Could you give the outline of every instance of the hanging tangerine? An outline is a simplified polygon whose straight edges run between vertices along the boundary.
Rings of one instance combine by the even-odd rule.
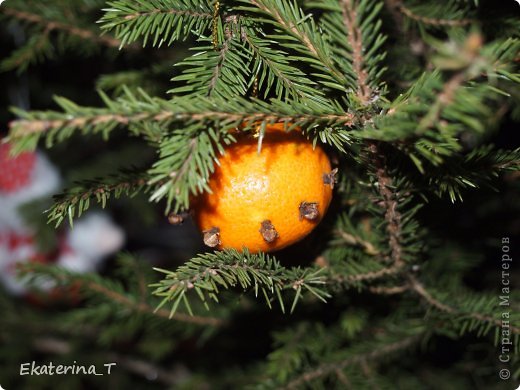
[[[251,136],[244,136],[235,143],[227,146],[208,182],[211,193],[206,192],[196,198],[192,204],[192,209],[195,221],[203,234],[205,245],[221,249],[230,248],[241,249],[246,248],[253,253],[260,251],[270,252],[281,249],[302,239],[312,231],[324,216],[331,201],[336,171],[331,170],[330,160],[321,147],[315,146],[297,130],[286,132],[283,122],[266,126],[260,152],[258,152],[258,140]]]

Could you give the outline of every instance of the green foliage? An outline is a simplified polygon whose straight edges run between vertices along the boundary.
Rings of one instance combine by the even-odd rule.
[[[148,95],[156,96],[160,96],[164,94],[163,86],[163,82],[169,78],[168,76],[171,70],[171,64],[167,61],[163,63],[151,64],[151,66],[145,69],[133,70],[126,70],[114,73],[108,73],[99,77],[96,83],[96,89],[108,92],[112,92],[112,95],[118,96],[123,95],[128,88],[136,93],[139,89],[143,89]]]
[[[400,2],[399,9],[405,18],[404,26],[411,29],[416,27],[424,36],[430,31],[437,31],[445,29],[461,28],[475,22],[476,10],[477,4],[471,5],[470,2],[463,2],[455,0],[451,0],[440,3],[438,2],[428,2],[413,0],[412,1]]]
[[[174,272],[168,270],[156,269],[167,276],[159,283],[152,286],[155,287],[154,294],[163,298],[160,307],[170,302],[172,315],[176,312],[181,301],[188,311],[192,313],[188,292],[194,291],[207,308],[208,299],[218,302],[218,295],[221,289],[240,288],[244,291],[252,289],[256,296],[263,296],[270,308],[273,300],[278,301],[281,310],[285,312],[285,305],[281,294],[285,290],[294,290],[295,294],[291,307],[291,313],[305,291],[323,301],[329,296],[321,287],[325,282],[321,270],[303,269],[299,268],[289,269],[282,267],[276,259],[262,253],[255,255],[249,253],[247,249],[243,251],[228,250],[212,253],[202,254],[192,259]]]
[[[158,189],[152,194],[151,200],[160,200],[167,194],[167,204],[172,205],[174,213],[188,208],[190,195],[209,191],[207,184],[210,175],[214,170],[213,164],[224,151],[221,143],[230,144],[234,139],[230,133],[209,129],[201,130],[199,125],[195,124],[190,127],[170,133],[162,142],[160,146],[161,150],[160,158],[149,172],[152,176],[149,182],[151,184],[162,183]],[[165,211],[170,212],[169,205]]]
[[[261,92],[264,99],[267,98],[273,89],[277,99],[283,100],[287,99],[296,100],[306,99],[321,100],[322,93],[317,87],[316,83],[309,79],[307,75],[300,69],[292,64],[286,53],[282,50],[275,47],[276,41],[269,39],[262,35],[262,31],[254,28],[244,28],[242,32],[244,41],[246,42],[254,59],[253,69],[255,78],[258,80],[258,87]]]
[[[54,56],[54,48],[49,39],[48,34],[43,34],[39,36],[34,35],[27,41],[25,45],[12,52],[10,57],[3,59],[0,65],[0,71],[8,71],[14,69],[18,69],[19,72],[24,72],[31,65],[43,62],[43,60],[50,59]]]
[[[257,16],[260,21],[272,25],[275,30],[266,38],[274,40],[278,43],[297,52],[296,56],[290,59],[301,61],[311,67],[314,71],[313,76],[317,77],[322,85],[329,88],[345,91],[348,85],[348,80],[333,62],[331,49],[316,26],[314,19],[310,17],[294,1],[268,0],[251,1],[243,1],[244,5],[238,8],[239,11],[250,13]]]
[[[76,53],[86,57],[99,53],[101,47],[116,48],[120,42],[109,36],[99,36],[99,30],[94,27],[95,14],[104,3],[100,0],[81,0],[73,4],[64,2],[58,7],[54,4],[32,0],[28,1],[10,0],[9,3],[3,4],[0,10],[0,20],[11,21],[12,27],[11,33],[21,29],[28,32],[28,39],[18,42],[18,48],[12,52],[0,62],[0,71],[16,70],[20,72],[26,71],[28,67],[70,52]]]
[[[244,44],[230,36],[228,39],[227,37],[217,52],[207,38],[205,46],[197,47],[198,52],[177,65],[187,68],[180,75],[175,77],[172,81],[177,82],[182,86],[172,89],[170,92],[177,95],[187,92],[192,95],[212,96],[226,98],[224,97],[245,96],[248,86],[250,77],[248,53],[244,53]]]
[[[9,0],[0,18],[23,25],[29,38],[2,62],[3,69],[24,69],[30,64],[63,54],[62,49],[79,48],[90,54],[102,46],[124,47],[134,55],[147,56],[145,69],[121,69],[98,77],[101,107],[82,106],[62,97],[55,98],[59,110],[39,111],[12,110],[18,118],[11,122],[8,140],[17,152],[34,149],[41,141],[49,148],[84,136],[101,143],[135,137],[157,153],[143,172],[123,167],[120,174],[78,183],[56,197],[48,218],[58,226],[66,217],[71,222],[95,203],[105,207],[111,199],[143,193],[167,212],[189,211],[191,197],[208,190],[208,180],[225,148],[244,132],[258,132],[259,149],[266,124],[284,123],[287,131],[298,129],[315,144],[325,146],[339,174],[330,211],[301,252],[281,252],[275,256],[232,249],[196,255],[182,265],[170,263],[150,274],[150,265],[124,254],[117,274],[108,268],[105,275],[77,275],[59,268],[30,265],[28,274],[67,286],[79,284],[83,299],[79,308],[59,316],[54,332],[94,334],[94,346],[106,352],[129,342],[137,355],[164,367],[185,354],[200,370],[183,384],[170,380],[164,383],[177,388],[239,388],[255,385],[259,388],[418,388],[430,385],[417,371],[440,376],[437,366],[419,357],[446,337],[467,350],[438,382],[463,388],[471,382],[459,379],[478,363],[487,386],[498,372],[496,358],[473,357],[470,344],[496,353],[504,327],[502,313],[497,310],[496,282],[478,278],[478,288],[468,285],[468,274],[474,281],[489,241],[469,242],[452,212],[472,193],[481,197],[460,215],[475,224],[492,225],[482,215],[507,210],[501,197],[482,193],[484,187],[499,188],[506,199],[515,198],[514,175],[519,169],[520,149],[489,145],[503,118],[520,119],[518,56],[520,45],[509,15],[501,15],[502,27],[492,28],[479,1],[429,1],[333,0],[297,1],[267,0],[214,2],[191,0],[109,0],[99,23],[106,35],[95,35],[91,15],[102,6],[98,0],[82,0],[78,9],[61,0],[38,6],[41,15],[34,19],[34,3]],[[29,348],[13,331],[15,323],[36,320],[26,313],[19,314],[0,296],[1,310],[10,317],[0,328],[0,343],[6,336]],[[508,331],[518,353],[520,334],[516,305],[510,311]],[[156,65],[135,43],[155,48],[166,47]],[[170,53],[173,46],[188,45],[193,53],[183,59]],[[212,317],[198,315],[211,303]],[[210,357],[222,356],[222,369]],[[83,342],[73,352],[89,351]],[[501,230],[487,230],[488,235],[506,234]],[[249,351],[243,359],[239,344]],[[0,363],[9,360],[0,353]]]
[[[104,9],[105,13],[100,21],[102,29],[108,31],[114,31],[115,36],[121,40],[121,45],[132,43],[142,38],[144,47],[150,42],[151,46],[171,45],[174,41],[186,39],[192,33],[200,35],[211,25],[213,13],[210,3],[206,1],[188,0],[154,0],[150,1],[140,0],[135,1],[120,0],[116,1],[110,1],[106,4],[111,8]]]
[[[106,207],[108,200],[112,197],[117,199],[124,195],[128,197],[132,197],[144,190],[145,191],[151,188],[146,186],[146,176],[142,174],[130,173],[122,173],[119,175],[101,180],[90,180],[79,183],[75,187],[69,188],[63,193],[54,196],[54,203],[48,211],[48,223],[54,223],[57,228],[67,216],[71,227],[72,227],[74,218],[79,218],[91,205],[92,200],[99,204],[102,208]]]
[[[351,338],[339,324],[327,328],[322,323],[302,323],[294,329],[274,333],[274,345],[275,349],[268,357],[267,374],[263,380],[263,388],[300,388],[304,386],[318,386],[325,382],[330,384],[331,388],[340,389],[353,379],[355,383],[360,381],[360,386],[366,388],[366,381],[378,381],[378,378],[357,377],[359,366],[366,367],[373,364],[381,363],[380,360],[388,359],[393,352],[411,349],[421,342],[428,339],[427,331],[414,321],[401,325],[402,331],[396,332],[397,325],[388,320],[381,330],[382,335],[388,332],[395,334],[391,338],[383,336],[365,340],[362,329],[357,330],[357,338]],[[348,322],[348,315],[341,319],[343,323]]]
[[[387,38],[380,31],[382,23],[378,17],[384,2],[371,0],[351,1],[342,1],[324,0],[308,3],[307,7],[311,9],[315,8],[322,11],[321,26],[326,33],[331,50],[332,59],[337,62],[342,72],[348,77],[350,91],[356,91],[368,87],[372,90],[360,91],[364,94],[370,94],[365,99],[373,99],[375,94],[381,94],[381,78],[385,69],[380,66],[386,54],[380,50]],[[353,104],[362,105],[368,102],[356,102],[353,94]]]
[[[518,47],[518,41],[509,40],[493,43],[483,48],[480,56],[476,57],[471,48],[472,42],[478,37],[470,35],[464,44],[458,46],[447,44],[437,46],[438,53],[434,60],[441,69],[460,72],[443,81],[441,70],[425,73],[406,93],[401,95],[388,106],[388,114],[376,117],[374,121],[377,130],[368,130],[375,138],[384,137],[385,140],[400,139],[404,137],[417,138],[412,145],[407,144],[400,147],[409,155],[420,171],[424,172],[423,161],[427,161],[434,165],[441,165],[446,158],[462,149],[459,139],[460,134],[472,132],[479,136],[486,132],[486,119],[492,116],[493,103],[503,99],[503,93],[493,85],[493,81],[498,75],[498,71],[508,82],[517,82],[517,76],[509,72],[506,65],[508,59],[502,56]],[[489,77],[489,83],[476,82],[483,74]]]
[[[411,172],[406,179],[414,182],[406,185],[413,191],[427,198],[428,192],[433,192],[436,196],[441,197],[448,196],[451,202],[462,201],[464,192],[468,190],[476,189],[480,187],[487,187],[494,188],[494,183],[502,172],[515,171],[520,170],[520,150],[495,150],[491,145],[473,149],[469,154],[456,154],[449,158],[438,170],[432,170],[432,174],[427,177],[416,172]]]

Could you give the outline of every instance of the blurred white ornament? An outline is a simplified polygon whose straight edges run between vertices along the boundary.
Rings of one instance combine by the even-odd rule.
[[[22,295],[27,293],[27,278],[16,278],[17,264],[29,262],[55,263],[71,271],[80,273],[94,272],[105,258],[118,250],[123,246],[125,238],[124,232],[104,213],[89,213],[75,223],[74,227],[65,232],[57,253],[54,257],[40,253],[34,240],[38,233],[28,226],[20,214],[19,208],[26,203],[50,196],[58,190],[61,180],[58,170],[52,165],[44,155],[38,152],[25,152],[13,158],[9,155],[10,149],[9,144],[0,144],[0,282],[12,295]],[[42,279],[37,282],[38,289],[47,291],[55,287],[51,281]]]
[[[65,247],[58,259],[57,264],[69,270],[80,273],[91,272],[96,270],[105,257],[117,251],[123,246],[125,238],[124,232],[119,226],[115,225],[112,221],[106,214],[98,213],[92,213],[75,222],[74,227],[66,233]]]

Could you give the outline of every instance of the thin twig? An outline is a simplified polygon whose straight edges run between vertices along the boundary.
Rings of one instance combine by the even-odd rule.
[[[458,89],[466,79],[466,75],[465,72],[459,72],[453,76],[445,83],[442,91],[438,95],[436,100],[431,107],[429,111],[421,120],[418,125],[418,130],[423,131],[429,128],[437,122],[442,114],[442,110],[452,102]]]
[[[139,302],[135,302],[126,296],[94,282],[89,282],[85,287],[103,295],[113,301],[121,304],[142,313],[146,313],[167,319],[171,319],[183,322],[201,325],[221,326],[225,324],[224,320],[218,318],[210,317],[193,316],[181,313],[176,313],[172,316],[169,310],[162,309],[156,310],[147,303]]]
[[[445,304],[433,297],[416,277],[410,274],[409,273],[408,278],[410,282],[410,289],[417,293],[421,297],[430,305],[441,311],[452,314],[465,315],[472,318],[485,322],[493,323],[495,326],[502,327],[503,325],[502,321],[480,313],[467,313]],[[520,334],[520,328],[513,325],[509,325],[509,330],[513,333]]]
[[[144,275],[138,262],[132,262],[133,267],[135,272],[138,284],[138,288],[139,296],[140,303],[146,303],[146,301],[148,294],[147,283]]]
[[[226,37],[226,38],[221,47],[220,47],[218,64],[214,69],[209,85],[208,92],[208,96],[211,96],[214,91],[216,87],[217,82],[221,74],[222,69],[224,65],[224,62],[226,58],[226,54],[228,53],[230,45],[229,44],[232,38],[232,34]]]
[[[381,286],[370,286],[369,289],[370,292],[375,294],[386,295],[392,295],[401,294],[409,290],[410,286],[406,284],[405,285],[389,287]]]
[[[316,379],[344,369],[348,366],[361,364],[364,362],[372,362],[377,359],[384,357],[390,354],[407,348],[419,341],[421,337],[420,335],[414,335],[371,352],[351,357],[339,362],[323,364],[311,371],[307,372],[288,383],[283,389],[292,389],[301,388],[302,385],[310,382]]]
[[[348,378],[342,370],[339,369],[335,371],[335,374],[338,379],[339,382],[347,389],[351,389],[352,387],[352,385],[348,379]]]
[[[39,36],[34,46],[30,47],[30,50],[26,50],[22,55],[17,57],[13,64],[15,68],[31,60],[34,56],[36,54],[43,48],[46,43],[49,36],[50,31],[46,28]]]
[[[121,41],[112,37],[99,35],[95,32],[87,29],[83,29],[76,26],[56,21],[51,21],[46,19],[40,15],[18,10],[11,8],[0,8],[0,11],[6,15],[11,16],[17,19],[31,23],[42,25],[48,33],[54,30],[58,30],[66,32],[68,34],[76,36],[87,40],[91,40],[109,47],[120,47]]]
[[[370,143],[369,149],[374,159],[378,188],[380,194],[383,199],[381,203],[385,211],[385,219],[387,224],[388,240],[390,251],[390,255],[391,265],[376,271],[355,275],[344,275],[332,276],[329,280],[335,283],[355,282],[375,280],[386,276],[395,275],[402,272],[406,264],[402,258],[402,249],[400,241],[401,229],[401,215],[398,209],[398,203],[396,194],[392,191],[391,186],[392,182],[386,171],[384,157],[380,152],[377,143]]]
[[[336,275],[329,278],[329,282],[339,283],[340,284],[344,283],[353,282],[370,281],[382,278],[388,276],[399,274],[402,270],[404,266],[404,263],[397,263],[399,264],[394,264],[388,267],[385,267],[376,271],[361,274],[349,275]]]
[[[358,246],[364,249],[364,252],[372,256],[376,256],[380,254],[379,250],[371,243],[367,241],[362,239],[361,237],[352,235],[342,230],[338,229],[335,232],[342,240],[348,244]]]
[[[395,22],[393,26],[399,33],[403,40],[408,43],[411,53],[422,56],[425,54],[427,46],[418,33],[416,29],[406,29],[404,25],[404,16],[399,7],[402,1],[398,0],[383,0],[389,13]],[[401,80],[397,83],[404,88],[407,88],[412,84],[407,81]],[[429,61],[424,68],[428,69],[430,65]]]
[[[466,18],[462,19],[452,19],[432,18],[418,15],[408,8],[404,6],[402,2],[400,1],[396,4],[396,8],[403,14],[409,18],[422,23],[434,26],[448,26],[452,27],[461,26],[465,26],[477,22],[475,19]]]
[[[418,294],[424,299],[432,306],[442,311],[449,313],[454,313],[455,309],[451,308],[450,306],[446,305],[432,297],[428,291],[424,287],[414,276],[410,274],[408,278],[410,282],[410,288]]]
[[[49,354],[65,355],[69,353],[72,349],[70,344],[64,340],[59,339],[52,337],[40,337],[34,339],[33,344],[35,350],[41,352]]]

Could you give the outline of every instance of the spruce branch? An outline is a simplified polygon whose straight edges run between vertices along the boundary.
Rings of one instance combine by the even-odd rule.
[[[376,130],[372,130],[369,122],[363,131],[365,136],[371,134],[373,138],[388,142],[408,140],[397,146],[409,156],[420,172],[424,174],[424,161],[440,167],[448,158],[461,150],[460,134],[472,132],[479,135],[487,131],[485,120],[492,115],[491,106],[494,102],[501,102],[504,94],[492,84],[503,72],[504,82],[517,82],[517,77],[508,70],[512,65],[507,58],[519,43],[510,40],[495,42],[483,46],[481,34],[472,33],[460,40],[433,43],[438,53],[433,57],[433,63],[438,67],[434,71],[425,73],[409,90],[390,104],[386,114],[372,117],[372,121]],[[451,72],[451,76],[445,81],[441,71]]]
[[[101,96],[105,102],[106,108],[81,107],[64,98],[55,98],[64,112],[46,112],[13,110],[20,118],[9,123],[9,141],[20,144],[18,150],[34,148],[40,137],[45,135],[49,146],[58,141],[63,141],[80,129],[83,134],[100,132],[106,136],[118,126],[126,126],[137,135],[143,134],[148,135],[142,125],[154,121],[164,128],[181,126],[184,127],[198,122],[200,129],[206,128],[208,123],[213,123],[223,132],[241,127],[244,131],[255,129],[263,123],[287,122],[306,128],[313,128],[319,125],[327,127],[322,131],[317,132],[323,141],[338,142],[339,147],[344,143],[346,128],[356,124],[353,114],[345,112],[339,105],[326,101],[313,101],[304,103],[273,100],[268,103],[256,100],[252,101],[237,97],[233,100],[217,98],[210,99],[200,96],[191,96],[178,97],[168,100],[151,97],[140,89],[136,94],[126,89],[125,94],[114,101],[101,92]],[[341,130],[331,131],[335,126]],[[154,137],[160,139],[161,133]]]
[[[218,97],[231,99],[237,96],[244,96],[247,90],[251,72],[249,65],[251,61],[243,43],[239,42],[234,34],[228,34],[220,46],[215,51],[208,37],[204,39],[205,45],[200,47],[196,47],[197,53],[176,65],[184,69],[182,73],[171,80],[180,86],[167,92],[178,95],[185,94],[192,96]]]
[[[243,27],[242,32],[242,39],[248,44],[251,51],[254,56],[256,73],[258,80],[258,87],[262,89],[264,98],[268,96],[269,92],[274,88],[277,99],[286,99],[290,97],[295,100],[311,99],[315,100],[321,98],[323,94],[317,87],[316,83],[310,80],[305,73],[298,68],[292,65],[287,57],[287,53],[281,50],[272,47],[276,42],[260,36],[260,32],[252,28]]]
[[[189,207],[189,197],[193,194],[198,194],[208,190],[207,182],[214,169],[214,165],[219,155],[223,153],[222,144],[229,144],[234,141],[234,137],[228,132],[222,132],[210,128],[202,132],[196,125],[176,132],[165,138],[161,144],[160,158],[149,171],[151,177],[147,183],[158,186],[150,198],[153,201],[158,201],[167,196],[166,214],[173,208],[174,214]]]
[[[439,120],[444,108],[445,108],[452,103],[457,91],[466,80],[466,76],[465,72],[459,72],[452,76],[443,86],[435,101],[432,105],[430,109],[418,124],[418,132],[421,133],[435,124]]]
[[[334,54],[334,60],[344,73],[347,78],[352,102],[357,109],[365,111],[368,106],[375,102],[384,91],[381,87],[381,77],[384,71],[380,65],[386,54],[380,50],[387,38],[380,31],[382,21],[377,19],[383,3],[373,0],[315,0],[306,5],[310,8],[317,8],[322,15],[320,19],[320,24],[330,45],[330,49]]]
[[[335,232],[342,240],[345,245],[345,243],[349,245],[358,246],[364,249],[365,253],[370,254],[368,255],[376,256],[380,254],[379,250],[370,242],[358,236],[351,234],[339,229],[338,228]]]
[[[408,284],[403,284],[405,285],[398,286],[394,286],[390,287],[386,286],[369,286],[368,290],[372,293],[374,294],[383,295],[392,295],[401,294],[409,290],[410,288]]]
[[[110,8],[106,8],[104,16],[100,19],[101,28],[106,31],[114,31],[114,35],[121,40],[121,46],[143,39],[143,47],[151,41],[152,46],[160,47],[164,44],[170,46],[175,40],[185,40],[191,33],[199,37],[210,28],[213,18],[212,5],[207,1],[185,0],[159,0],[149,1],[139,0],[135,1],[121,0],[107,2]]]
[[[159,142],[160,158],[149,172],[153,177],[146,183],[151,186],[162,183],[152,195],[151,200],[158,201],[166,197],[168,201],[166,211],[173,207],[174,212],[189,208],[189,196],[207,190],[207,180],[214,168],[215,161],[223,151],[223,145],[233,142],[233,133],[238,130],[245,131],[256,129],[267,123],[285,122],[288,128],[300,127],[307,128],[315,143],[319,138],[343,151],[343,145],[349,140],[348,131],[345,127],[354,125],[353,115],[343,111],[340,106],[324,101],[305,102],[307,103],[274,101],[268,103],[257,100],[214,98],[205,98],[201,96],[188,96],[165,100],[148,96],[144,91],[138,91],[139,100],[131,91],[126,90],[125,95],[113,100],[102,93],[107,108],[81,107],[63,98],[57,98],[57,102],[63,109],[64,113],[50,112],[32,112],[16,111],[22,119],[11,122],[9,139],[15,151],[35,148],[40,137],[45,136],[48,146],[66,140],[79,130],[84,134],[101,132],[106,138],[116,128],[122,125],[127,126],[131,132],[149,139],[154,146]],[[159,126],[148,126],[155,121]]]
[[[40,280],[53,281],[58,285],[64,287],[78,288],[87,295],[100,297],[104,300],[121,305],[131,310],[135,313],[140,313],[197,325],[217,326],[221,326],[226,322],[220,318],[187,315],[183,313],[175,313],[175,316],[169,311],[156,309],[147,302],[137,299],[129,292],[125,291],[121,285],[96,274],[77,274],[57,266],[51,266],[43,264],[27,263],[19,265],[19,270],[22,276],[28,277],[29,282]]]
[[[34,111],[30,112],[30,118],[11,121],[9,125],[10,130],[9,141],[15,141],[34,135],[40,135],[51,131],[87,129],[93,132],[103,125],[127,125],[137,122],[149,121],[156,122],[166,122],[175,120],[184,121],[201,121],[211,120],[238,123],[242,122],[250,124],[264,122],[268,123],[289,122],[302,124],[311,123],[323,123],[340,126],[349,127],[355,125],[354,116],[348,113],[342,114],[331,113],[317,114],[307,113],[297,114],[291,114],[283,112],[249,112],[245,111],[237,112],[195,110],[182,112],[169,111],[147,112],[139,112],[124,114],[111,114],[103,110],[99,110],[87,115],[78,116],[69,120],[65,115],[58,119],[42,119],[49,116],[48,113]]]
[[[354,0],[342,0],[341,4],[343,20],[347,34],[347,38],[352,51],[352,67],[357,79],[356,81],[357,87],[357,95],[362,104],[366,105],[368,102],[372,94],[372,90],[368,84],[368,74],[364,67],[364,55],[363,34],[358,23],[358,18],[357,11],[354,4]]]
[[[309,37],[308,32],[304,31],[302,27],[299,26],[288,18],[288,13],[285,13],[286,10],[281,8],[283,4],[278,4],[274,7],[270,7],[274,4],[267,1],[259,0],[253,0],[252,4],[257,7],[266,14],[272,16],[275,21],[285,28],[285,30],[289,32],[300,40],[315,57],[319,58],[323,55],[315,42]],[[296,10],[296,4],[293,4],[288,7],[294,7],[295,13],[299,13]],[[333,67],[329,65],[329,69],[333,69]],[[330,64],[330,61],[326,62]]]
[[[454,313],[455,309],[439,301],[432,297],[432,296],[417,279],[414,275],[408,274],[408,279],[410,283],[410,288],[420,296],[424,299],[432,306],[441,311],[449,313]]]
[[[414,335],[406,337],[401,340],[381,346],[380,346],[374,351],[353,356],[341,361],[332,363],[326,363],[321,365],[316,368],[305,373],[292,380],[283,388],[287,390],[301,388],[301,386],[308,384],[315,380],[329,375],[338,371],[342,371],[347,367],[353,365],[360,365],[364,362],[373,362],[404,350],[408,349],[421,340],[422,335]]]
[[[228,250],[212,253],[202,254],[193,258],[174,272],[160,269],[155,269],[166,275],[165,279],[153,285],[155,289],[153,294],[162,298],[159,308],[168,303],[172,305],[171,310],[172,314],[176,312],[181,301],[191,314],[190,300],[187,295],[194,291],[208,309],[208,300],[218,301],[218,295],[222,289],[240,288],[245,291],[252,289],[257,297],[261,293],[270,308],[272,300],[277,300],[282,311],[286,311],[282,294],[283,290],[291,290],[295,292],[290,311],[292,313],[305,291],[322,301],[330,295],[322,287],[326,282],[321,274],[323,270],[303,269],[298,268],[288,269],[281,266],[274,258],[262,253],[255,255],[249,253],[246,248],[243,252]]]
[[[362,273],[346,274],[338,274],[332,273],[327,279],[328,284],[337,285],[349,284],[362,282],[369,281],[373,281],[387,277],[395,276],[401,273],[404,267],[404,263],[393,264],[389,266],[381,266],[378,261],[378,267],[373,271],[366,272]]]
[[[121,46],[121,41],[115,38],[108,36],[102,36],[98,33],[89,29],[81,28],[76,25],[69,24],[54,20],[50,20],[38,14],[7,7],[1,7],[0,12],[8,16],[21,21],[41,26],[45,33],[48,34],[56,30],[78,37],[82,39],[91,41],[97,44],[103,45],[112,48]]]
[[[418,172],[406,173],[404,186],[414,193],[420,192],[426,196],[429,191],[441,198],[448,195],[450,202],[463,201],[463,191],[474,190],[483,187],[494,188],[494,183],[501,173],[508,172],[514,172],[520,170],[520,149],[508,150],[496,149],[491,145],[476,148],[467,154],[456,154],[446,160],[443,165],[434,169],[429,169],[430,174],[426,178]]]
[[[330,285],[345,285],[376,281],[384,278],[401,276],[406,270],[406,257],[411,258],[421,251],[420,244],[406,245],[406,255],[403,242],[407,240],[410,235],[414,234],[414,241],[418,242],[417,236],[419,229],[412,217],[419,208],[413,208],[402,215],[400,210],[402,206],[399,202],[407,203],[408,199],[396,193],[396,188],[401,188],[399,183],[394,183],[389,174],[385,156],[380,149],[380,144],[371,141],[368,147],[370,163],[374,166],[375,186],[378,192],[377,206],[382,209],[384,222],[386,226],[386,239],[388,247],[388,252],[378,249],[371,243],[367,243],[350,233],[355,231],[347,215],[340,220],[340,227],[349,228],[349,232],[339,230],[339,236],[350,245],[354,245],[353,250],[362,250],[363,254],[352,252],[346,265],[336,265],[332,267],[326,266],[331,270],[327,280]],[[383,286],[369,286],[374,292],[383,293],[389,291]],[[391,294],[405,292],[408,287],[402,286],[391,290]],[[380,210],[374,210],[375,214]]]
[[[317,71],[316,76],[321,78],[324,85],[339,90],[345,91],[348,84],[348,80],[343,73],[336,66],[330,55],[330,49],[325,41],[322,37],[311,15],[306,15],[296,2],[285,2],[274,0],[256,0],[250,1],[240,0],[245,5],[239,8],[243,11],[265,15],[271,19],[271,22],[263,17],[262,22],[272,23],[275,27],[275,33],[267,37],[274,39],[279,43],[285,42],[288,46],[299,52],[300,56],[292,58],[295,60],[302,60],[308,63],[311,67]]]
[[[212,96],[212,95],[216,89],[217,82],[221,77],[222,72],[226,58],[226,56],[230,50],[230,42],[234,36],[230,35],[226,37],[226,38],[219,49],[218,62],[216,67],[215,65],[209,84],[208,92],[208,96]]]
[[[388,240],[390,251],[390,258],[392,266],[398,269],[404,267],[404,262],[402,258],[401,233],[402,229],[401,225],[402,217],[398,209],[397,197],[392,190],[392,181],[387,172],[384,157],[381,153],[376,143],[371,143],[368,148],[374,158],[375,174],[377,181],[377,188],[383,201],[382,205],[385,210],[385,219],[387,224]]]
[[[10,56],[4,59],[0,63],[0,70],[5,71],[16,69],[20,72],[25,71],[31,64],[39,62],[46,58],[52,58],[53,54],[53,47],[50,40],[49,32],[46,28],[39,36],[31,36],[26,43],[26,44],[13,51]]]
[[[503,321],[492,317],[487,314],[469,311],[465,310],[465,309],[453,307],[442,302],[433,296],[417,278],[411,274],[407,274],[407,278],[409,282],[410,289],[412,290],[427,302],[431,306],[438,310],[461,318],[461,319],[470,318],[482,322],[491,324],[498,329],[503,328]],[[520,334],[520,327],[513,325],[509,325],[509,330],[515,334]]]
[[[123,172],[119,175],[102,179],[84,181],[78,184],[74,187],[66,190],[62,193],[54,196],[54,202],[51,208],[47,211],[49,223],[54,222],[57,228],[68,216],[70,225],[75,217],[79,218],[90,206],[93,200],[105,208],[108,201],[111,197],[117,199],[124,195],[131,198],[140,192],[150,192],[153,188],[147,185],[147,180],[146,175],[133,172]]]
[[[211,317],[207,317],[177,313],[172,314],[170,311],[162,309],[156,309],[144,302],[137,302],[125,295],[111,289],[101,284],[94,282],[88,282],[84,284],[79,284],[82,288],[102,295],[108,299],[124,306],[137,312],[144,313],[163,318],[188,323],[199,325],[221,326],[225,323],[222,319]],[[72,280],[72,284],[76,281]]]
[[[477,19],[467,18],[457,18],[450,19],[429,17],[421,15],[415,12],[411,9],[405,6],[402,1],[392,1],[392,7],[396,8],[400,12],[408,18],[413,20],[422,24],[428,25],[436,27],[442,27],[446,26],[451,27],[460,27],[469,25],[477,23]],[[446,10],[443,10],[446,15],[450,15],[450,12],[446,12]]]

